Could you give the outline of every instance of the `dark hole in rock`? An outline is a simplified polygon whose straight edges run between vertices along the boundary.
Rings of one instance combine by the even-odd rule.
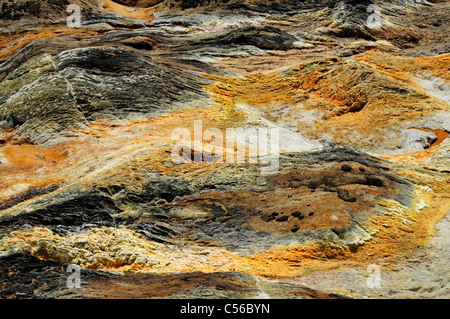
[[[367,185],[371,186],[384,187],[384,183],[383,180],[377,177],[369,176],[366,180]]]
[[[297,212],[294,212],[290,215],[297,218],[301,216],[302,215],[300,211],[295,211]]]
[[[168,220],[169,218],[168,216],[159,214],[157,215],[153,215],[153,217],[154,217],[161,220]]]
[[[183,159],[189,161],[197,163],[205,162],[208,163],[213,163],[218,161],[221,159],[220,155],[212,154],[204,154],[201,152],[191,149],[191,150],[190,154],[185,154],[183,149],[182,148],[179,152],[180,157],[183,157]]]
[[[345,172],[350,172],[352,171],[352,167],[350,165],[346,164],[344,164],[343,166],[342,164],[341,170]]]
[[[296,232],[301,228],[298,226],[296,226],[292,228],[291,231],[291,232],[295,233]]]
[[[279,217],[275,220],[278,222],[283,222],[288,220],[289,218],[289,216],[283,216]]]
[[[343,200],[347,202],[356,202],[357,199],[349,194],[349,191],[345,189],[342,189],[338,188],[337,191],[338,197]]]
[[[262,215],[261,218],[263,221],[268,222],[269,222],[275,219],[276,217],[272,215]]]
[[[173,202],[174,198],[175,200],[175,195],[174,195],[170,193],[163,193],[159,195],[159,198],[162,199],[166,200],[169,203]]]

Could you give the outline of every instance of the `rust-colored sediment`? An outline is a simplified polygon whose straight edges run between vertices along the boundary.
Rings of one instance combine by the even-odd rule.
[[[424,93],[419,85],[415,82],[414,77],[425,74],[434,68],[448,69],[449,56],[445,56],[417,59],[397,57],[375,50],[371,50],[350,60],[343,60],[337,57],[332,57],[301,63],[296,67],[264,74],[250,74],[244,77],[231,77],[207,76],[218,83],[207,87],[218,104],[232,107],[243,104],[256,108],[270,118],[277,120],[276,114],[281,109],[291,110],[281,119],[294,123],[298,114],[308,110],[320,111],[323,116],[310,123],[297,123],[298,130],[316,138],[326,134],[333,137],[335,143],[354,145],[360,147],[376,147],[396,142],[392,140],[386,140],[387,133],[391,127],[399,125],[404,121],[413,120],[420,114],[424,116],[447,108],[446,103]],[[446,134],[437,132],[441,137]]]
[[[40,40],[66,36],[72,35],[76,38],[88,38],[97,35],[99,32],[87,29],[82,29],[70,28],[64,25],[58,26],[50,26],[45,28],[45,30],[33,31],[28,31],[23,33],[11,35],[0,35],[0,60],[4,60],[13,53],[31,43],[35,41]]]
[[[117,13],[129,18],[151,21],[154,19],[153,13],[157,10],[153,6],[160,3],[162,1],[156,0],[148,3],[149,7],[138,7],[122,5],[118,3],[111,0],[102,0],[103,4],[103,8],[107,11]]]
[[[445,130],[441,129],[437,129],[419,128],[414,128],[414,127],[411,129],[415,129],[420,130],[426,132],[430,132],[435,134],[437,138],[437,140],[430,145],[429,148],[431,148],[435,147],[439,145],[450,136],[450,133]]]

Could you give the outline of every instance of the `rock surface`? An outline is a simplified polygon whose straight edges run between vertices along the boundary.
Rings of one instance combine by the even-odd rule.
[[[450,1],[362,1],[146,0],[0,1],[0,298],[446,298],[450,297],[448,234],[450,179],[449,99],[450,61],[448,38]],[[79,28],[67,25],[69,3],[78,5],[81,13]],[[80,267],[81,288],[70,288],[67,284],[69,267]],[[381,277],[380,285],[369,285],[374,274]]]

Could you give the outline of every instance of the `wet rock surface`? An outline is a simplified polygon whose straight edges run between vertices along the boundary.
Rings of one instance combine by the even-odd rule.
[[[448,0],[419,3],[412,1],[268,1],[114,0],[72,1],[81,8],[81,27],[68,27],[67,1],[0,1],[0,298],[333,298],[448,297],[448,277],[442,269],[448,268],[448,234],[444,227],[449,209],[449,109]],[[261,137],[261,129],[278,129],[279,155],[264,154],[265,145],[252,143]],[[69,265],[81,267],[82,288],[72,289],[67,286]],[[367,287],[368,269],[374,265],[381,268],[381,288]],[[380,8],[379,27],[368,24],[371,14]],[[248,134],[235,144],[230,129]],[[253,146],[268,157],[251,158]],[[417,275],[419,284],[402,284]],[[184,137],[183,148],[177,150],[180,134]],[[242,158],[235,154],[240,148],[248,151]],[[213,137],[221,142],[211,151]]]

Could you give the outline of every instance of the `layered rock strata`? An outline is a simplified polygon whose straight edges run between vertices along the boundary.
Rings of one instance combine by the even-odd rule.
[[[446,271],[449,261],[447,224],[450,199],[449,156],[450,148],[448,1],[290,1],[193,1],[187,0],[143,1],[13,1],[0,0],[0,297],[5,298],[400,298],[448,298],[450,285]],[[271,130],[278,132],[278,153],[262,153],[267,148],[257,144],[256,150],[268,157],[252,158],[252,142]],[[69,266],[81,267],[81,288],[71,289],[66,284]],[[67,25],[69,3],[80,7],[80,27]],[[381,271],[381,287],[366,285],[374,266]],[[235,144],[230,130],[248,134]],[[186,133],[182,151],[178,152],[179,130]],[[211,152],[212,137],[208,129],[215,129],[218,144]],[[235,154],[241,149],[247,150],[241,158]],[[184,161],[174,161],[174,154]]]

